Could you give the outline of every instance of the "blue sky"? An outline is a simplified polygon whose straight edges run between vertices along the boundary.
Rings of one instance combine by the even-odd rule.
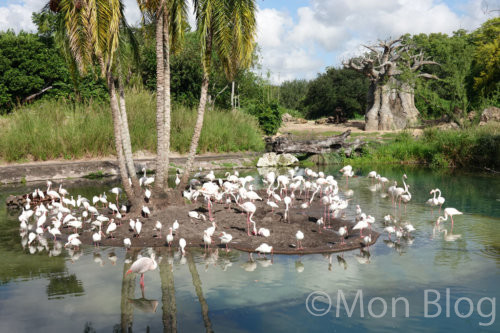
[[[499,12],[485,12],[485,8],[500,9],[500,0],[319,0],[257,0],[259,10],[257,14],[258,30],[257,40],[260,50],[262,74],[270,70],[273,82],[301,78],[314,78],[319,72],[323,72],[327,66],[340,66],[342,61],[362,52],[361,44],[398,36],[403,33],[426,33],[437,32],[450,33],[459,29],[472,30]],[[34,26],[31,21],[31,13],[40,9],[48,0],[0,0],[0,30],[12,29],[16,31],[23,30],[33,30]],[[126,6],[126,16],[130,23],[138,23],[140,18],[136,0],[123,0]]]

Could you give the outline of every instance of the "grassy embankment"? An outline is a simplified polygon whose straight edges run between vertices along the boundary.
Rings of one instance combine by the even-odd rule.
[[[461,168],[482,168],[486,167],[500,169],[500,124],[492,123],[481,127],[477,126],[459,130],[441,130],[430,128],[423,131],[422,135],[415,137],[408,131],[404,131],[397,133],[353,133],[355,137],[359,137],[363,140],[368,142],[360,155],[350,158],[342,157],[342,154],[325,154],[326,163],[350,164],[356,166],[376,164],[393,164],[397,163],[414,164],[424,164],[434,168],[456,167]],[[306,160],[303,165],[311,164]]]
[[[0,118],[0,160],[12,162],[47,160],[60,158],[71,159],[90,157],[101,157],[113,155],[115,151],[113,137],[112,120],[108,103],[92,103],[85,105],[74,105],[65,101],[47,100],[16,109],[10,115]],[[264,147],[263,139],[256,120],[249,115],[218,110],[207,110],[199,146],[199,153],[211,152],[262,151]],[[128,118],[133,151],[156,152],[155,97],[146,91],[128,93],[126,98]],[[171,145],[173,151],[184,153],[188,151],[196,116],[196,110],[174,105],[173,111]]]

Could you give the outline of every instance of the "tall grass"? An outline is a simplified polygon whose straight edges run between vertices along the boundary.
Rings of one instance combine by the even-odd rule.
[[[486,126],[476,127],[460,130],[450,130],[426,129],[421,137],[415,138],[408,132],[402,132],[395,137],[393,141],[382,144],[369,146],[360,157],[353,157],[345,162],[356,164],[381,163],[424,163],[436,168],[443,167],[459,167],[463,168],[484,167],[500,168],[500,125],[492,123]]]
[[[115,153],[113,137],[112,122],[109,105],[105,103],[73,104],[65,101],[47,100],[14,110],[10,115],[0,118],[0,159],[8,161],[45,160],[60,158],[70,159],[109,156]],[[228,152],[254,150],[259,151],[264,149],[263,140],[256,119],[243,113],[218,110],[207,110],[199,145],[199,152]],[[148,92],[134,91],[127,94],[127,108],[132,146],[134,151],[143,150],[156,152],[155,97]],[[188,151],[196,118],[196,110],[174,105],[172,119],[171,150],[183,153]]]

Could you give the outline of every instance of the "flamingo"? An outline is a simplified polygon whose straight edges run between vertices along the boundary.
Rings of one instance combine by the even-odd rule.
[[[104,235],[99,227],[99,230],[92,235],[93,242],[95,246],[95,247],[99,247],[99,244],[101,240],[101,235]]]
[[[297,250],[303,249],[302,244],[302,240],[304,239],[304,235],[302,231],[299,230],[298,232],[297,230],[296,237],[298,245]]]
[[[176,175],[175,185],[178,186],[180,184],[180,180],[178,172]]]
[[[174,238],[172,234],[173,230],[173,229],[171,226],[169,229],[170,233],[168,235],[167,233],[166,240],[167,241],[169,248],[170,248]]]
[[[111,220],[106,230],[106,234],[110,234],[112,239],[113,238],[114,238],[113,234],[112,234],[115,230],[116,232],[117,227],[116,222],[115,224],[114,219],[111,219]]]
[[[272,208],[272,212],[274,212],[274,209],[279,207],[275,202],[268,200],[267,200],[266,204]]]
[[[128,252],[128,250],[131,246],[131,242],[130,238],[125,238],[123,241],[124,245],[127,250]]]
[[[190,218],[194,218],[198,220],[199,220],[203,219],[204,221],[206,220],[206,216],[203,214],[199,213],[196,211],[190,211],[189,210],[188,215]]]
[[[361,219],[352,229],[353,230],[361,229],[360,230],[360,236],[363,237],[362,233],[363,229],[368,228],[369,226],[368,222],[366,221],[366,217],[363,212]]]
[[[263,243],[254,250],[259,253],[259,256],[262,253],[264,253],[264,255],[269,253],[273,254],[273,247],[268,245],[267,243]]]
[[[156,221],[155,225],[155,229],[159,232],[159,237],[161,237],[161,235],[162,225],[160,221]]]
[[[259,229],[257,234],[261,236],[266,237],[266,238],[270,236],[270,230],[266,228],[259,228]]]
[[[437,188],[436,187],[435,191],[438,192],[437,203],[440,206],[439,215],[441,210],[443,203],[444,205],[445,199],[445,198],[441,196],[441,190]]]
[[[391,234],[396,232],[396,230],[393,226],[389,226],[385,228],[384,227],[384,232],[385,230],[388,234],[389,240],[391,240]]]
[[[140,283],[141,287],[144,288],[144,273],[155,270],[158,266],[155,260],[155,255],[156,254],[152,253],[150,258],[146,257],[142,257],[138,259],[131,265],[130,269],[126,272],[125,276],[126,276],[131,273],[136,273],[141,274]]]
[[[324,225],[323,217],[322,217],[318,219],[317,219],[316,223],[318,226],[318,233],[321,233],[321,226]]]
[[[173,232],[175,233],[179,227],[180,226],[177,220],[175,220],[172,226]]]
[[[185,251],[186,241],[184,238],[180,238],[179,243],[179,245],[182,255],[185,255]]]
[[[58,240],[57,239],[57,235],[61,236],[61,233],[59,229],[55,227],[48,229],[49,233],[53,235],[54,237],[54,241]]]
[[[449,207],[444,209],[444,218],[441,218],[442,221],[446,221],[448,219],[448,215],[450,217],[452,222],[452,227],[451,227],[453,230],[453,216],[456,215],[462,215],[463,213],[454,208]],[[439,217],[438,220],[439,222]]]
[[[252,221],[252,218],[255,213],[256,209],[256,207],[254,203],[248,201],[240,205],[239,203],[238,206],[242,208],[247,214],[247,233],[249,237],[250,235],[250,221]]]
[[[431,206],[431,214],[433,211],[433,207],[437,206],[439,204],[437,199],[436,196],[436,190],[434,189],[430,191],[430,194],[433,194],[433,198],[428,199],[426,202],[427,205]]]
[[[150,214],[150,211],[148,207],[147,206],[143,206],[142,208],[142,212],[144,215],[144,217],[148,218]]]
[[[338,233],[341,237],[341,244],[345,244],[345,236],[349,235],[348,234],[348,230],[347,226],[344,226],[339,228]]]
[[[230,243],[232,239],[232,235],[229,234],[225,232],[222,232],[220,235],[221,244],[225,244],[226,246],[226,252],[229,252],[228,245],[229,241]]]
[[[371,235],[366,235],[368,236],[363,237],[363,243],[366,247],[367,245],[368,251],[369,249],[370,243],[372,242],[372,238]]]
[[[142,222],[141,222],[137,219],[135,223],[135,225],[136,237],[139,238],[140,236],[140,235],[142,228]]]
[[[416,230],[412,224],[406,224],[404,227],[407,232],[408,236],[410,236],[410,233]]]
[[[206,229],[204,232],[203,239],[205,247],[205,251],[207,250],[207,246],[209,250],[210,248],[210,246],[212,242],[211,237],[208,235]]]
[[[286,222],[287,218],[290,223],[288,212],[289,210],[289,205],[290,205],[292,200],[291,199],[289,196],[286,196],[283,200],[285,204],[285,211],[284,218]]]
[[[119,205],[118,201],[119,203],[119,196],[121,195],[122,191],[122,189],[118,187],[113,187],[115,188],[112,188],[110,192],[114,194],[115,194],[116,198],[116,204],[117,206]]]
[[[371,178],[371,182],[373,185],[373,181],[376,177],[377,179],[377,173],[376,171],[372,171],[368,173],[367,177],[370,178]]]
[[[212,236],[214,233],[217,226],[215,222],[212,222],[212,226],[206,229],[206,231],[209,237],[213,237]]]

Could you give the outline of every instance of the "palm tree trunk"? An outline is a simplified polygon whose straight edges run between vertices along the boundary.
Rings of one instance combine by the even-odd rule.
[[[110,71],[107,74],[108,87],[110,95],[110,104],[112,113],[114,132],[115,145],[116,149],[120,175],[123,188],[128,197],[131,202],[135,198],[133,190],[128,180],[128,174],[123,151],[122,130],[122,125],[121,118],[120,109],[116,92],[114,80]]]
[[[125,274],[132,264],[133,263],[128,264],[124,264],[123,275],[122,279],[121,302],[121,332],[127,332],[131,331],[132,327],[133,319],[133,309],[132,304],[128,301],[134,297],[135,289],[135,278],[134,274],[132,274],[125,276]],[[127,255],[128,258],[133,258],[133,256]]]
[[[173,265],[168,263],[168,260],[164,260],[160,265],[160,277],[161,281],[162,301],[162,306],[163,312],[162,316],[163,326],[163,332],[177,332],[176,311],[175,286],[174,284]]]
[[[186,255],[189,268],[192,278],[193,284],[201,306],[202,314],[203,319],[206,330],[206,332],[214,332],[211,326],[211,322],[208,313],[208,305],[204,297],[202,288],[202,284],[198,273],[196,267],[196,265],[191,254],[189,253]]]
[[[157,152],[156,165],[155,188],[158,192],[163,191],[164,185],[164,179],[163,164],[165,160],[164,157],[164,149],[165,145],[164,141],[165,137],[164,132],[165,122],[164,117],[165,110],[164,87],[164,68],[163,23],[163,11],[158,14],[156,25],[156,50],[157,70],[156,68],[157,76],[157,101],[156,116],[157,138]]]
[[[140,190],[140,186],[137,178],[136,171],[133,159],[132,153],[131,142],[128,123],[124,93],[123,83],[121,77],[118,77],[118,88],[119,92],[120,108],[122,124],[122,133],[123,147],[125,158],[126,163],[129,175],[132,181],[132,187],[135,193],[138,194]]]
[[[232,83],[231,92],[231,108],[233,112],[235,109],[235,95],[234,97],[235,89],[235,83],[233,79]]]
[[[165,47],[164,56],[165,60],[164,65],[164,135],[163,144],[164,142],[163,161],[164,189],[167,190],[168,188],[169,156],[170,152],[171,119],[171,105],[170,82],[170,39],[168,25],[168,13],[165,9],[164,14],[163,41]]]
[[[184,172],[180,184],[181,188],[184,188],[187,184],[189,176],[190,171],[191,171],[199,141],[203,124],[205,109],[207,98],[209,81],[209,77],[208,73],[204,72],[201,90],[200,100],[198,109],[197,120],[195,125],[194,132],[192,139],[188,156]]]

